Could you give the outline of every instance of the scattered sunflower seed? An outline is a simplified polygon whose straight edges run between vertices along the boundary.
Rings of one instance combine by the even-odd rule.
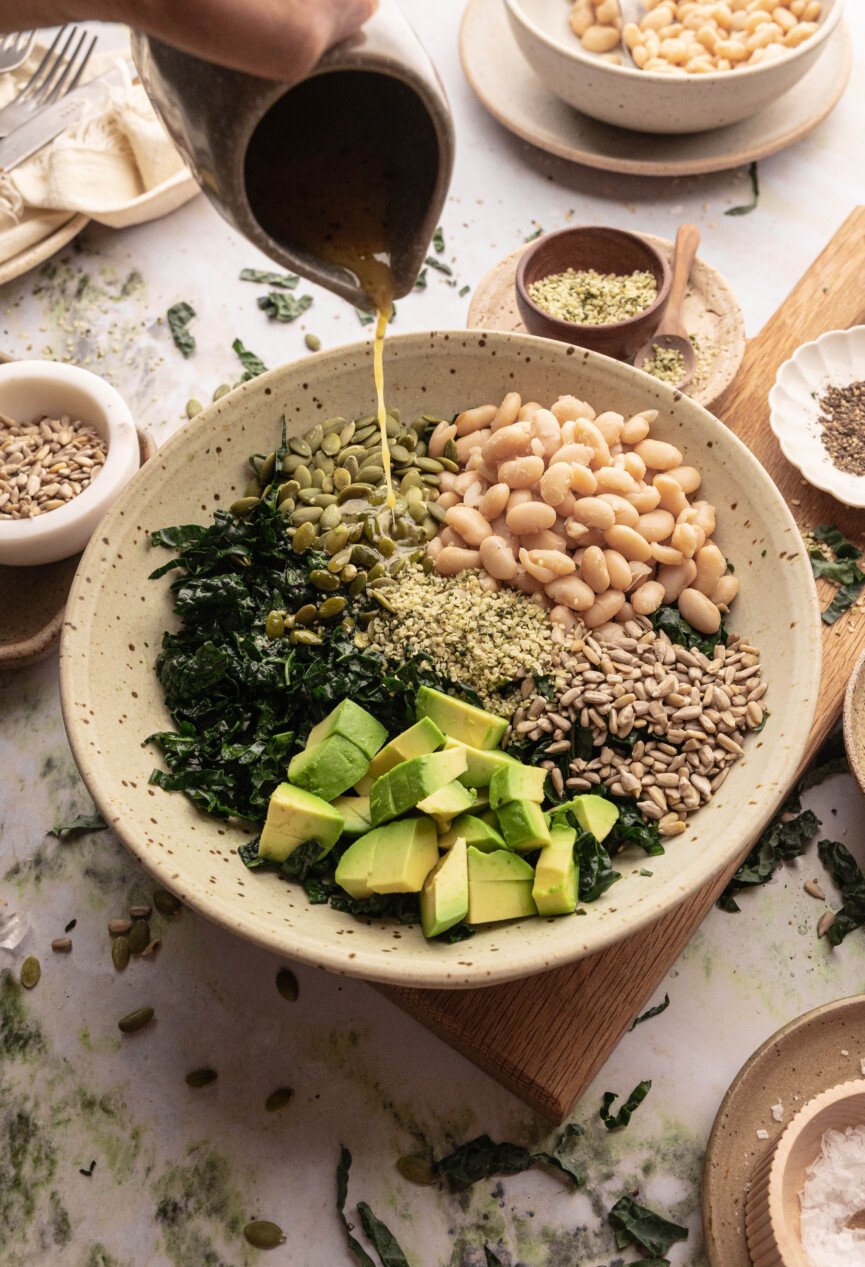
[[[835,913],[828,909],[820,918],[817,925],[817,936],[823,938],[835,922]]]
[[[109,934],[113,936],[128,934],[132,926],[132,919],[113,919],[109,921],[107,926]]]
[[[71,938],[63,936],[53,939],[51,943],[51,950],[57,953],[67,953],[71,951],[72,947],[72,943]]]
[[[129,907],[129,914],[132,919],[148,919],[152,912],[151,906],[146,904],[137,904]]]
[[[820,900],[825,900],[825,893],[818,881],[811,880],[804,883],[804,890],[811,896]]]
[[[149,958],[154,956],[161,947],[162,943],[161,939],[157,938],[149,943],[141,953],[141,958]]]

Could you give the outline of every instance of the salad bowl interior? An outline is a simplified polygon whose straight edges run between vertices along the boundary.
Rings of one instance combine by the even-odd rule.
[[[249,827],[205,817],[184,797],[148,783],[161,757],[144,739],[171,726],[154,668],[164,631],[176,629],[168,578],[147,579],[168,557],[150,546],[149,532],[172,524],[201,523],[243,495],[249,454],[271,452],[278,442],[282,416],[290,436],[336,414],[352,418],[373,410],[372,348],[354,344],[263,374],[214,403],[178,432],[135,477],[105,519],[82,559],[67,605],[61,655],[62,705],[73,753],[93,799],[115,833],[159,882],[204,916],[275,952],[342,973],[402,986],[452,988],[487,985],[552,969],[627,937],[681,903],[747,851],[789,788],[803,756],[819,688],[820,616],[811,572],[795,522],[770,478],[732,432],[693,401],[635,368],[585,350],[524,335],[455,331],[389,337],[385,350],[388,403],[407,417],[429,412],[445,417],[513,391],[544,402],[566,393],[627,415],[651,408],[660,411],[652,434],[674,443],[703,475],[705,494],[718,508],[717,544],[734,566],[742,589],[726,623],[762,650],[768,718],[711,802],[688,820],[687,829],[648,862],[638,850],[619,852],[613,864],[623,877],[579,917],[537,918],[483,927],[470,939],[450,946],[425,941],[418,926],[362,920],[310,902],[300,886],[243,866],[236,851],[251,835]]]

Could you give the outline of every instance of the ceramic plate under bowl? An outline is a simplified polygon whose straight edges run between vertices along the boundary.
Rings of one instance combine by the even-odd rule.
[[[747,1061],[733,1081],[719,1109],[708,1144],[704,1167],[702,1204],[705,1244],[712,1267],[753,1267],[745,1236],[745,1191],[755,1170],[794,1116],[806,1103],[833,1086],[861,1077],[862,1036],[865,1025],[865,997],[859,996],[824,1005],[791,1022],[768,1039]],[[780,1122],[773,1117],[772,1106],[781,1103],[784,1115]],[[758,1132],[766,1132],[766,1138],[758,1138]]]
[[[771,429],[777,438],[785,456],[811,484],[851,507],[865,508],[865,476],[841,470],[833,463],[822,437],[820,398],[829,386],[845,387],[855,382],[865,381],[865,325],[845,330],[827,332],[814,341],[802,345],[780,368],[769,396]],[[863,462],[865,466],[865,429],[863,429]]]
[[[469,0],[461,27],[460,46],[463,69],[477,97],[502,126],[541,149],[565,159],[603,170],[641,175],[680,176],[724,170],[764,158],[796,142],[818,125],[832,110],[844,92],[852,67],[852,40],[844,22],[830,38],[821,57],[795,88],[742,122],[706,132],[676,136],[633,132],[591,119],[556,97],[525,61],[510,30],[502,0]]]
[[[84,229],[89,222],[89,217],[78,214],[71,216],[52,230],[43,238],[11,258],[0,263],[0,285],[16,279],[58,253]]]
[[[202,816],[184,797],[147,785],[159,755],[143,739],[171,725],[153,670],[164,629],[177,626],[170,607],[169,578],[147,580],[166,553],[148,549],[148,529],[207,520],[241,493],[248,479],[247,455],[274,449],[283,414],[293,435],[332,415],[355,416],[373,412],[372,344],[353,344],[264,374],[210,406],[178,432],[134,478],[90,542],[70,594],[61,648],[62,705],[73,753],[94,800],[119,837],[163,884],[203,914],[268,948],[333,970],[399,985],[430,987],[476,986],[531,975],[614,943],[672,909],[747,850],[785,794],[802,759],[817,695],[820,665],[820,625],[814,584],[795,522],[768,475],[729,429],[687,398],[628,366],[584,350],[529,336],[455,331],[389,336],[385,351],[388,402],[406,417],[432,411],[447,417],[471,405],[500,399],[510,389],[547,402],[566,392],[629,415],[650,406],[660,411],[652,432],[679,445],[704,475],[705,494],[718,506],[718,542],[743,584],[731,623],[767,652],[765,664],[771,720],[765,732],[752,738],[718,795],[652,863],[652,878],[628,875],[580,918],[536,919],[485,929],[470,940],[451,947],[426,943],[419,930],[382,922],[364,923],[307,901],[301,888],[243,868],[234,851],[250,834]]]

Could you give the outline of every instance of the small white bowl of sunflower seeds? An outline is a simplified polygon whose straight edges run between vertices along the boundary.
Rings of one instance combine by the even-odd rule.
[[[29,566],[54,562],[81,552],[107,510],[139,467],[139,446],[135,426],[129,408],[117,391],[97,375],[78,367],[43,361],[15,361],[0,365],[0,565]]]

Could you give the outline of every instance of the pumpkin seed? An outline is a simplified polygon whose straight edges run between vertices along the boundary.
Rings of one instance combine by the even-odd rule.
[[[418,436],[416,432],[411,429],[402,433],[398,438],[400,444],[411,452],[414,451],[418,443]]]
[[[286,1238],[281,1228],[274,1223],[266,1220],[254,1220],[244,1227],[243,1234],[248,1243],[259,1249],[268,1249],[276,1247],[285,1242]]]
[[[421,567],[423,572],[427,575],[432,573],[435,565],[433,559],[426,555],[421,561]]]
[[[300,485],[296,479],[288,479],[280,488],[278,496],[278,504],[282,505],[285,500],[291,498],[296,498],[300,490]]]
[[[297,495],[297,500],[301,503],[305,505],[315,504],[315,499],[319,496],[320,490],[312,486],[300,489]]]
[[[330,559],[327,566],[327,570],[333,574],[340,574],[343,567],[349,562],[351,555],[351,547],[346,547],[333,555]]]
[[[324,437],[321,444],[321,449],[323,453],[329,457],[334,457],[339,451],[341,447],[339,435],[331,433]]]
[[[399,411],[395,409],[388,411],[386,422],[386,433],[389,438],[394,438],[399,435],[401,429],[400,424],[400,418]]]
[[[378,590],[372,590],[372,596],[382,609],[392,614],[396,614],[396,609],[392,603],[387,599],[385,595]]]
[[[396,550],[396,543],[391,537],[384,535],[379,538],[378,547],[381,553],[386,559],[392,557]]]
[[[296,510],[296,502],[294,498],[290,496],[280,503],[278,509],[282,515],[289,516]]]
[[[400,1174],[409,1182],[421,1186],[429,1186],[435,1184],[437,1180],[433,1166],[426,1158],[415,1155],[400,1157],[397,1163],[397,1168]]]
[[[372,483],[364,482],[359,481],[348,485],[341,489],[337,495],[337,504],[342,505],[349,500],[360,499],[366,500],[373,489]]]
[[[307,625],[314,623],[317,616],[317,609],[314,604],[310,603],[302,606],[295,615],[295,620],[296,624]]]
[[[421,477],[422,484],[428,487],[437,489],[439,485],[439,475],[426,472]]]
[[[402,555],[395,558],[390,562],[389,571],[391,576],[396,577],[406,567],[408,560],[406,556]]]
[[[297,529],[292,540],[292,548],[295,553],[302,554],[310,547],[316,535],[315,528],[311,522],[304,522]],[[297,514],[302,512],[294,512]]]
[[[260,497],[261,493],[261,484],[257,478],[252,478],[247,484],[244,491],[244,497]]]
[[[265,627],[266,636],[270,639],[277,639],[282,637],[285,631],[285,625],[284,616],[281,612],[275,611],[271,611],[268,615],[266,620]]]
[[[217,1078],[217,1072],[211,1068],[207,1067],[192,1071],[185,1076],[185,1082],[189,1087],[197,1089],[205,1087],[212,1084]]]
[[[321,517],[323,512],[321,507],[317,506],[301,506],[292,512],[291,517],[292,523],[299,526],[305,524],[316,524]]]
[[[349,584],[354,581],[358,574],[358,569],[353,563],[347,563],[341,570],[339,574],[341,581],[345,584]]]
[[[378,560],[368,572],[368,578],[369,582],[374,582],[386,574],[386,564],[380,560]]]
[[[345,447],[341,453],[341,461],[344,462],[351,457],[355,458],[360,462],[369,459],[364,445],[356,442]]]
[[[398,443],[390,444],[390,452],[393,462],[399,465],[404,465],[410,463],[412,459],[412,455],[411,451]]]
[[[321,507],[325,509],[336,505],[337,498],[334,494],[321,489],[317,493],[313,504]]]
[[[324,432],[322,424],[315,424],[305,435],[305,439],[311,451],[315,452],[320,448]]]
[[[213,393],[212,400],[216,401],[220,399],[225,395],[229,393],[232,389],[229,384],[222,384],[217,387]]]
[[[359,480],[367,483],[375,487],[384,477],[384,472],[379,460],[362,464],[359,470]]]
[[[335,467],[335,463],[332,457],[327,456],[322,452],[317,452],[313,460],[314,476],[316,471],[320,472],[323,476],[331,476]]]
[[[444,523],[446,520],[446,510],[434,503],[431,503],[426,506],[426,511],[430,517],[439,523]]]
[[[370,580],[367,588],[374,591],[384,588],[391,588],[393,582],[389,573],[385,572],[384,574]]]
[[[364,571],[359,571],[349,586],[349,596],[356,597],[365,591],[368,579],[368,574]]]
[[[321,569],[313,569],[309,574],[308,579],[310,584],[317,589],[324,592],[331,592],[339,588],[339,582],[337,578],[326,571]]]
[[[371,450],[377,448],[380,444],[380,432],[377,428],[366,434],[363,442],[365,450]]]
[[[438,534],[439,526],[436,520],[431,517],[427,517],[419,527],[418,539],[430,542]]]
[[[344,466],[340,466],[335,469],[333,476],[334,487],[338,493],[350,485],[352,481],[352,476],[348,469]]]
[[[313,451],[309,443],[301,437],[291,437],[288,442],[288,446],[291,451],[305,459],[311,459]]]
[[[56,953],[67,953],[71,951],[72,947],[72,942],[70,937],[59,937],[52,940],[51,945],[51,949]]]
[[[318,352],[321,348],[321,341],[318,336],[310,332],[305,335],[304,339],[305,345],[310,352]]]
[[[108,922],[107,928],[110,935],[114,936],[127,934],[132,927],[132,923],[131,919],[113,919]]]
[[[308,629],[293,629],[289,636],[290,640],[295,643],[309,645],[320,645],[323,639]]]
[[[443,456],[440,460],[441,467],[447,471],[456,474],[460,471],[459,463],[452,459]],[[428,461],[431,459],[423,459]]]
[[[319,609],[319,616],[323,619],[331,619],[341,614],[347,605],[345,599],[339,596],[332,596],[323,602]]]
[[[299,988],[297,980],[293,972],[287,968],[282,968],[277,972],[276,979],[276,987],[281,996],[288,1001],[293,1002],[297,1000],[299,992]]]
[[[452,439],[446,442],[443,451],[443,457],[452,461],[458,461],[459,457],[459,453],[455,441]]]
[[[325,421],[322,425],[322,431],[324,436],[340,431],[346,424],[346,419],[341,416],[335,416]]]
[[[443,464],[441,461],[427,457],[419,457],[416,462],[417,467],[425,473],[436,474],[440,474],[444,468]]]
[[[309,488],[312,484],[312,476],[308,466],[301,463],[294,468],[293,472],[294,478],[298,483],[300,489]]]
[[[259,504],[260,498],[256,496],[249,496],[237,500],[230,505],[230,513],[238,517],[249,513],[253,508]]]
[[[272,479],[275,471],[276,453],[270,453],[263,461],[258,471],[258,478],[262,484],[268,484]]]
[[[289,1088],[281,1088],[270,1094],[265,1102],[265,1109],[269,1112],[277,1112],[287,1107],[293,1095],[293,1091]]]
[[[420,484],[420,476],[416,469],[412,468],[402,476],[400,483],[400,491],[403,495],[407,495],[413,488],[419,488]]]
[[[20,973],[20,979],[22,986],[29,990],[35,987],[39,980],[41,975],[41,966],[37,957],[31,955],[26,957],[21,966]]]
[[[136,1032],[148,1024],[153,1018],[155,1013],[153,1007],[144,1007],[129,1013],[122,1017],[118,1023],[118,1028],[124,1033],[132,1033]]]
[[[320,531],[326,532],[336,528],[341,521],[342,517],[342,513],[337,505],[333,504],[333,498],[330,503],[326,506],[319,522],[319,527]]]
[[[169,891],[162,889],[154,891],[153,898],[153,903],[159,913],[166,917],[174,916],[182,910],[182,903]]]
[[[150,940],[149,928],[146,920],[140,919],[134,921],[127,939],[130,953],[134,955],[140,955],[146,947]]]
[[[356,425],[352,420],[343,426],[339,433],[340,446],[344,448],[352,443],[356,429]]]
[[[325,552],[331,556],[335,556],[344,549],[348,542],[348,529],[345,525],[341,524],[328,531],[324,539],[324,546]]]
[[[421,523],[427,515],[427,509],[422,500],[421,501],[410,504],[408,508],[408,512],[410,516],[415,523]]]
[[[351,557],[352,562],[364,568],[370,568],[376,565],[379,561],[378,554],[366,544],[362,543],[358,543],[353,547]]]
[[[368,499],[370,504],[374,506],[379,506],[384,505],[387,499],[387,493],[385,488],[381,487],[373,490]]]
[[[186,409],[187,418],[191,419],[199,414],[203,409],[203,405],[196,399],[187,400]]]
[[[349,527],[349,542],[356,545],[361,539],[363,532],[363,522],[356,522]]]

